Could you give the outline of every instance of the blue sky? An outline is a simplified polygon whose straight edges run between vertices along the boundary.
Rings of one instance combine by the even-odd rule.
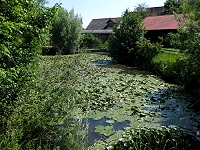
[[[128,7],[132,12],[137,4],[147,3],[145,4],[149,7],[152,7],[163,6],[166,0],[48,0],[49,2],[50,3],[46,6],[52,6],[56,3],[62,3],[62,7],[63,7],[68,10],[74,9],[75,13],[81,15],[81,16],[83,20],[83,26],[85,29],[92,19],[100,18],[119,17],[123,14],[121,13],[124,12]]]

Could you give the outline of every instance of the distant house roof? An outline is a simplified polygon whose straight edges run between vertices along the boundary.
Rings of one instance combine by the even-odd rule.
[[[120,17],[116,18],[105,18],[97,19],[93,19],[87,27],[86,30],[102,30],[107,29],[108,26],[109,28],[108,23],[114,22],[112,23],[115,23]]]
[[[147,13],[148,11],[149,15],[161,15],[164,8],[164,6],[159,6],[161,7],[153,7],[147,8]]]
[[[179,28],[179,22],[175,19],[174,15],[164,15],[162,16],[150,16],[145,18],[143,22],[146,30],[162,30],[177,29]],[[181,16],[180,14],[179,16]]]

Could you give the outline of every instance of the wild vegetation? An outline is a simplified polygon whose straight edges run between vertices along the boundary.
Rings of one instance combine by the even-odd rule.
[[[28,81],[31,81],[35,73],[34,69],[36,64],[36,59],[40,52],[40,48],[45,40],[49,37],[49,28],[53,21],[56,10],[56,7],[52,8],[45,8],[40,6],[40,1],[29,1],[22,0],[18,5],[18,1],[0,1],[1,6],[0,11],[1,12],[0,21],[0,56],[1,56],[0,63],[0,92],[1,90],[0,99],[0,119],[1,125],[3,120],[9,116],[14,107],[15,102],[18,101],[18,96]]]
[[[165,150],[174,149],[183,150],[190,149],[190,150],[194,149],[199,146],[199,144],[195,142],[191,136],[185,133],[178,129],[172,128],[167,128],[163,127],[159,129],[147,128],[139,128],[132,130],[127,131],[124,137],[120,138],[118,142],[115,144],[107,147],[107,150],[131,150],[140,149],[159,150]]]
[[[56,14],[56,18],[52,28],[51,31],[52,37],[51,35],[51,40],[54,54],[56,53],[65,55],[68,54],[72,54],[78,52],[81,42],[81,34],[80,34],[82,30],[82,18],[77,14],[75,14],[73,9],[70,11],[66,10],[60,6]]]
[[[81,101],[75,92],[75,88],[71,83],[76,83],[76,74],[73,69],[80,63],[78,63],[79,59],[74,57],[58,57],[40,57],[40,61],[38,63],[39,68],[36,69],[37,75],[38,76],[32,77],[32,82],[28,82],[26,86],[22,89],[17,102],[15,102],[14,107],[10,116],[6,118],[6,126],[4,126],[4,132],[0,136],[1,142],[0,140],[1,149],[72,149],[77,150],[84,146],[84,142],[80,143],[79,141],[82,137],[77,135],[77,132],[80,127],[81,120],[78,122],[74,122],[69,118],[72,118],[77,109],[77,105]]]
[[[187,0],[185,4],[181,6],[184,14],[186,15],[184,15],[186,22],[180,26],[180,27],[177,34],[171,34],[171,39],[170,41],[172,45],[176,48],[180,49],[181,53],[185,53],[186,57],[181,59],[179,59],[174,63],[173,68],[175,67],[175,69],[173,69],[173,72],[176,72],[178,76],[176,77],[186,89],[187,90],[198,96],[200,96],[200,83],[199,79],[200,75],[200,71],[198,67],[199,65],[199,49],[200,51],[199,42],[199,28],[200,30],[199,23],[199,13],[198,15],[199,7],[199,1]],[[178,20],[180,19],[181,20],[179,17]]]
[[[186,5],[181,7],[189,21],[181,28],[177,34],[171,36],[172,42],[178,49],[161,49],[160,43],[152,44],[142,36],[146,33],[141,23],[142,19],[138,12],[124,12],[122,19],[114,28],[111,36],[108,42],[110,55],[113,59],[105,55],[81,54],[62,56],[41,56],[41,48],[45,46],[53,46],[53,54],[69,54],[78,52],[82,40],[85,45],[92,42],[96,46],[101,43],[90,34],[81,37],[81,17],[74,14],[74,10],[68,11],[57,5],[52,8],[44,7],[45,0],[33,0],[9,1],[1,0],[0,5],[0,89],[0,149],[95,149],[99,148],[106,149],[132,149],[136,148],[161,149],[175,148],[180,149],[188,148],[195,149],[200,142],[192,137],[200,135],[197,131],[200,119],[198,114],[192,113],[188,107],[193,106],[196,99],[185,93],[181,87],[167,83],[146,71],[136,70],[135,66],[148,70],[152,69],[168,81],[182,85],[187,89],[192,90],[196,95],[200,95],[199,44],[199,1],[188,0]],[[169,119],[176,126],[182,127],[184,132],[187,128],[194,130],[191,136],[179,130],[176,133],[174,128],[153,129],[160,126],[160,122],[165,125],[170,125]],[[106,124],[97,124],[92,132],[88,129],[91,122],[102,122]],[[97,138],[90,143],[90,133],[104,139],[102,141]],[[118,64],[111,64],[115,62],[129,65],[129,67]],[[104,67],[97,66],[102,62]],[[153,128],[140,128],[147,126]],[[117,128],[120,123],[121,129]]]
[[[75,105],[78,101],[73,93],[74,89],[67,83],[74,82],[75,76],[70,68],[76,65],[76,59],[68,59],[63,62],[58,58],[41,58],[41,49],[46,43],[50,37],[50,30],[56,18],[57,6],[56,4],[53,8],[48,8],[44,7],[45,0],[21,0],[20,2],[16,0],[17,1],[0,1],[0,16],[0,85],[0,149],[63,149],[79,149],[83,144],[78,144],[78,137],[76,133],[78,127],[76,123],[70,121],[72,109],[75,109]],[[57,68],[62,68],[61,70]]]
[[[97,36],[96,38],[92,33],[84,33],[83,36],[81,47],[81,48],[86,49],[92,49],[90,48],[95,49],[100,49],[102,44],[103,44],[101,38],[100,40]]]
[[[144,36],[145,32],[144,28],[142,24],[142,18],[138,12],[129,12],[127,9],[124,13],[122,18],[118,23],[113,29],[113,32],[110,37],[109,42],[109,53],[112,58],[118,63],[133,65],[143,67],[148,65],[151,61],[158,53],[161,49],[161,45],[157,43],[155,45],[150,43],[150,41],[149,41],[144,38],[141,38]]]

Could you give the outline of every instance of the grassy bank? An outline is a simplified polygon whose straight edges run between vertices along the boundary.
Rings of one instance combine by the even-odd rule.
[[[0,149],[4,150],[11,149],[70,149],[74,150],[81,149],[84,145],[81,136],[77,135],[79,128],[80,128],[81,120],[74,122],[70,120],[74,114],[73,110],[78,110],[77,105],[81,101],[76,94],[73,86],[77,80],[77,76],[74,68],[79,64],[79,57],[75,56],[53,56],[49,57],[45,56],[46,57],[41,57],[38,63],[38,69],[35,73],[35,78],[34,76],[23,90],[22,90],[17,102],[14,105],[13,111],[11,115],[5,120],[6,124],[4,124],[3,129],[0,135]]]
[[[177,49],[163,48],[162,48],[161,52],[153,59],[153,63],[159,63],[160,61],[168,63],[166,62],[176,62],[177,59],[182,59],[186,56],[185,54],[180,52],[181,51]]]
[[[187,58],[187,55],[183,53],[182,53],[177,49],[169,49],[163,48],[161,52],[155,57],[153,58],[150,72],[151,71],[160,76],[165,80],[168,82],[173,83],[180,85],[184,85],[184,78],[182,72],[183,67],[184,63]]]

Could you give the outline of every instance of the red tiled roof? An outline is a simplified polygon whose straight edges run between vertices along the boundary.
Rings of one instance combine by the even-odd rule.
[[[174,15],[165,15],[161,16],[150,16],[145,18],[143,22],[146,30],[165,30],[174,29],[178,29],[179,25],[178,21],[175,19]]]

